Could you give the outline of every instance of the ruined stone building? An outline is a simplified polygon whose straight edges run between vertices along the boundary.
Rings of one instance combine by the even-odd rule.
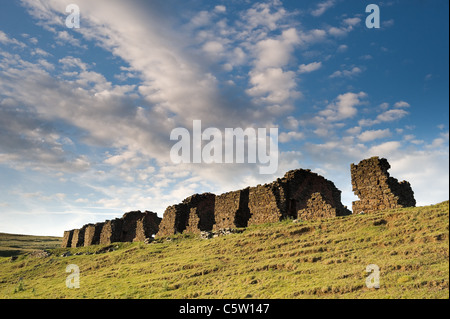
[[[248,204],[249,198],[249,188],[241,190],[226,193],[216,196],[215,201],[215,223],[213,229],[215,231],[228,228],[239,228],[248,226],[248,221],[250,218],[250,212]]]
[[[416,204],[413,191],[409,182],[405,181],[400,182],[396,179],[390,176],[388,172],[390,165],[385,158],[373,157],[372,158],[363,160],[357,165],[351,163],[351,175],[353,192],[358,196],[359,200],[353,202],[352,209],[354,213],[368,213],[381,210],[406,207],[414,207]]]
[[[79,229],[76,229],[64,232],[62,247],[79,247],[100,244],[109,244],[113,242],[127,242],[142,241],[155,235],[158,231],[161,218],[155,213],[147,211],[145,212],[135,211],[124,214],[122,218],[118,218],[113,220],[108,220],[104,222],[95,224],[88,224]]]
[[[166,237],[182,233],[191,233],[198,234],[204,231],[218,231],[280,221],[286,218],[306,220],[348,215],[352,213],[341,202],[341,191],[336,188],[334,183],[309,170],[299,169],[287,172],[284,176],[271,183],[247,188],[218,195],[208,193],[192,195],[178,204],[167,207],[161,220],[156,213],[139,211],[126,213],[123,217],[95,224],[89,224],[77,229],[65,232],[62,247],[75,247],[122,242],[144,241],[152,237]],[[412,189],[408,182],[399,182],[387,172],[390,166],[386,159],[372,158],[362,161],[357,165],[351,164],[351,173],[353,190],[360,200],[353,202],[353,213],[370,212],[384,209],[415,206],[415,201]]]
[[[288,217],[297,218],[300,213],[302,219],[312,219],[326,217],[344,216],[351,213],[341,202],[341,193],[332,182],[308,170],[301,169],[288,172],[284,177],[272,183],[230,192],[216,196],[210,193],[192,196],[186,199],[180,204],[174,205],[167,208],[164,214],[157,237],[164,237],[179,233],[197,233],[228,228],[236,228],[271,222],[276,222]]]
[[[249,204],[250,218],[248,222],[249,225],[260,224],[270,222],[276,222],[288,217],[296,219],[301,215],[301,219],[305,220],[326,217],[345,216],[351,213],[341,202],[341,191],[336,188],[334,183],[315,173],[309,170],[299,169],[287,172],[283,178],[277,180],[273,183],[251,187],[249,191]],[[320,194],[320,200],[318,200]]]
[[[182,201],[182,203],[167,207],[164,213],[162,222],[159,227],[159,231],[156,236],[157,237],[171,236],[175,234],[184,232],[199,233],[202,231],[211,230],[213,227],[214,222],[215,200],[215,195],[211,193],[205,193],[203,194],[196,194],[189,197]]]

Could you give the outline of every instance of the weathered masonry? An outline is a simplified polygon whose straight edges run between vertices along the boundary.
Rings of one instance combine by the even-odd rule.
[[[153,236],[158,232],[161,219],[156,213],[147,211],[145,212],[135,211],[124,214],[122,218],[118,218],[113,220],[108,220],[104,222],[95,224],[88,224],[79,229],[76,229],[64,232],[62,247],[79,247],[100,244],[109,244],[113,242],[126,242],[143,241]]]
[[[167,207],[166,209],[156,237],[170,236],[175,234],[184,232],[199,233],[203,231],[211,230],[213,228],[215,207],[215,195],[211,193],[206,193],[202,194],[196,194],[189,197],[182,201],[182,203]]]
[[[283,178],[279,179],[272,183],[250,188],[249,195],[249,210],[251,216],[248,223],[249,225],[260,224],[270,222],[276,222],[288,217],[293,218],[299,218],[299,212],[302,219],[314,219],[325,217],[345,216],[351,213],[341,202],[341,191],[336,188],[334,183],[315,173],[308,170],[299,169],[287,172]],[[320,201],[314,200],[318,194],[322,197]]]
[[[341,203],[341,192],[332,182],[309,170],[298,169],[287,172],[284,176],[270,183],[217,195],[210,193],[192,195],[178,204],[167,207],[161,220],[156,213],[138,211],[126,213],[123,217],[95,224],[88,224],[79,229],[65,231],[63,239],[62,247],[75,247],[122,242],[144,241],[152,237],[166,237],[181,233],[192,233],[196,234],[213,231],[217,232],[259,224],[275,222],[288,218],[306,220],[350,215],[351,211]],[[409,183],[405,181],[399,182],[387,173],[390,166],[386,159],[375,157],[351,165],[351,174],[353,190],[360,200],[353,202],[353,213],[370,212],[386,209],[415,206],[414,194]]]
[[[351,175],[353,192],[358,196],[359,200],[353,202],[352,209],[354,214],[363,212],[368,213],[381,210],[406,207],[414,207],[416,204],[413,191],[409,182],[405,181],[400,182],[396,179],[390,176],[388,172],[391,166],[385,158],[374,157],[364,160],[356,165],[351,163]]]
[[[272,183],[248,188],[219,195],[208,193],[192,196],[186,199],[180,204],[174,205],[167,208],[164,214],[157,237],[164,237],[179,233],[198,233],[205,231],[245,227],[252,225],[279,221],[287,217],[298,218],[300,213],[302,219],[310,219],[348,215],[352,213],[341,203],[341,193],[332,182],[313,172],[301,169],[287,172],[284,177]]]

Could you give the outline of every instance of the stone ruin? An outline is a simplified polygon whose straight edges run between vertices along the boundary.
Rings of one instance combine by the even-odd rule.
[[[284,177],[272,183],[226,193],[218,196],[208,193],[192,196],[186,199],[180,204],[174,205],[167,208],[164,214],[159,231],[155,237],[165,237],[180,233],[199,233],[207,231],[218,231],[222,229],[231,229],[272,222],[276,222],[288,217],[297,218],[300,212],[303,219],[310,219],[348,215],[352,213],[341,204],[341,193],[332,182],[308,170],[301,169],[288,172]],[[319,202],[316,198],[320,198]]]
[[[249,188],[249,204],[250,218],[247,225],[252,225],[279,221],[286,218],[300,218],[306,220],[327,217],[345,216],[352,213],[341,203],[341,191],[336,188],[334,183],[317,174],[309,170],[300,169],[287,172],[283,178],[279,179],[272,183]],[[316,198],[319,193],[321,197],[320,202],[311,199]]]
[[[170,206],[166,209],[156,237],[165,237],[184,232],[199,233],[202,231],[212,230],[215,219],[214,215],[215,211],[215,195],[211,193],[205,193],[203,194],[196,194],[189,197],[182,201],[182,203]]]
[[[235,228],[247,227],[250,216],[250,212],[248,204],[249,198],[249,188],[246,189],[225,193],[215,197],[215,223],[213,227],[214,232],[222,229]]]
[[[110,244],[113,242],[130,242],[143,241],[153,236],[158,232],[161,219],[156,213],[150,212],[133,211],[122,215],[124,217],[95,224],[88,224],[79,229],[76,229],[64,232],[62,247],[78,247],[102,244]]]
[[[407,207],[414,207],[416,204],[413,191],[409,182],[405,181],[400,182],[396,179],[390,176],[388,172],[390,165],[385,158],[374,157],[364,160],[356,165],[351,163],[351,175],[353,192],[358,196],[359,200],[353,202],[352,209],[354,214],[363,212],[368,213],[382,210]]]
[[[341,191],[336,188],[334,183],[309,170],[299,169],[287,172],[284,177],[270,183],[217,195],[210,193],[192,195],[178,204],[167,207],[161,220],[156,213],[147,211],[143,213],[139,211],[126,213],[123,217],[101,223],[85,225],[81,228],[65,232],[62,247],[75,247],[122,242],[147,241],[150,237],[161,238],[181,233],[207,234],[212,236],[224,232],[231,233],[233,229],[266,223],[277,222],[287,218],[306,220],[350,215],[351,211],[341,203]],[[387,172],[390,166],[386,159],[372,158],[362,161],[357,165],[351,164],[351,173],[353,190],[360,200],[353,202],[353,213],[369,212],[392,208],[415,206],[415,200],[410,184],[404,181],[400,183]]]

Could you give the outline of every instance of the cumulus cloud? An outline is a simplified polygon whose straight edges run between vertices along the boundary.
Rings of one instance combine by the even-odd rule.
[[[402,110],[389,110],[377,116],[376,120],[376,123],[385,122],[389,122],[397,120],[402,118],[408,114],[410,114],[406,111]]]
[[[287,11],[281,6],[281,2],[276,0],[272,1],[269,1],[265,3],[258,3],[254,5],[243,14],[243,18],[246,22],[246,28],[253,29],[261,27],[266,28],[269,30],[275,30],[278,26],[279,22],[287,16]]]
[[[261,98],[258,100],[268,103],[274,104],[285,103],[291,98],[299,97],[300,93],[296,91],[295,72],[291,71],[284,72],[281,68],[269,68],[262,71],[252,71],[250,74],[251,78],[250,83],[254,86],[246,91],[247,93],[252,96]]]
[[[367,94],[364,92],[354,93],[350,92],[348,93],[342,94],[337,97],[336,101],[328,105],[326,109],[320,112],[319,111],[319,116],[324,118],[328,121],[338,121],[354,117],[358,113],[357,106],[363,103],[362,99],[366,98]]]
[[[282,143],[286,143],[291,141],[292,140],[299,140],[304,138],[304,133],[292,131],[287,133],[286,132],[282,132],[279,136],[279,141]]]
[[[391,133],[389,129],[386,129],[382,130],[368,130],[361,133],[358,137],[359,140],[363,142],[367,142],[372,141],[376,139],[380,139],[385,138],[391,136]]]
[[[368,119],[362,119],[358,121],[359,125],[364,126],[369,126],[386,122],[392,122],[400,119],[404,117],[410,113],[402,109],[392,109],[384,112],[378,115],[374,120]]]
[[[255,47],[257,58],[256,63],[256,67],[260,69],[270,67],[280,67],[288,63],[295,45],[298,45],[300,42],[300,38],[295,28],[289,28],[291,29],[284,30],[280,36],[275,39],[271,38],[259,41]]]

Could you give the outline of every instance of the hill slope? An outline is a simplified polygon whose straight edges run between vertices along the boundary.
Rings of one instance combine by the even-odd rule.
[[[250,227],[242,233],[205,240],[197,237],[183,235],[173,237],[171,241],[163,241],[150,244],[138,243],[125,243],[115,244],[110,247],[99,246],[71,249],[54,249],[49,257],[22,256],[13,262],[8,258],[0,258],[0,298],[276,298],[449,298],[449,201],[437,205],[394,210],[365,215],[357,215],[305,222],[286,221]],[[377,264],[380,269],[380,289],[367,289],[365,282],[368,275],[365,270],[368,264]],[[65,270],[68,264],[77,264],[80,270],[80,289],[67,289],[65,283],[68,274]],[[80,254],[67,257],[60,257],[66,251]]]
[[[42,236],[38,236],[20,235],[0,233],[0,257],[6,257],[19,255],[39,249],[49,249],[56,248],[61,246],[62,238],[58,237]]]

